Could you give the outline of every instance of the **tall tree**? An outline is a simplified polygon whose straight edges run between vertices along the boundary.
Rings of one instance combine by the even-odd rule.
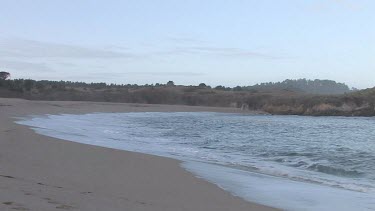
[[[0,72],[0,79],[5,80],[9,78],[10,78],[10,73],[6,72]]]

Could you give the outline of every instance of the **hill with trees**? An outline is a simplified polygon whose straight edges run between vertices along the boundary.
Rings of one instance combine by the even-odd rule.
[[[329,94],[342,94],[351,92],[354,90],[349,88],[346,84],[342,83],[338,83],[334,81],[330,80],[321,80],[317,79],[313,80],[302,79],[292,80],[289,79],[282,82],[277,82],[275,83],[271,82],[267,83],[263,83],[248,87],[250,89],[257,89],[255,90],[264,89],[285,89],[312,94],[318,94],[322,95]]]
[[[140,85],[132,84],[123,85],[100,83],[90,83],[63,81],[38,81],[26,79],[4,80],[0,79],[0,97],[16,98],[20,98],[32,100],[87,101],[114,102],[156,104],[168,104],[202,106],[231,107],[237,107],[246,110],[264,111],[273,114],[316,115],[371,116],[375,116],[375,88],[358,91],[348,90],[347,86],[343,84],[325,80],[316,80],[312,81],[303,79],[299,80],[288,80],[278,83],[268,83],[252,86],[243,87],[237,86],[232,88],[221,86],[217,86],[213,88],[201,82],[198,86],[185,86],[175,85],[173,81],[163,84]],[[332,92],[345,93],[343,94],[327,94]],[[316,94],[316,92],[321,93],[325,94]]]

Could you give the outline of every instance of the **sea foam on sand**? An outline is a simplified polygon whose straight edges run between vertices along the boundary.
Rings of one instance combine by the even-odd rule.
[[[53,137],[81,143],[170,157],[184,161],[182,167],[232,193],[245,199],[278,208],[289,210],[341,210],[345,211],[356,210],[375,210],[375,196],[372,190],[368,191],[360,191],[368,184],[361,177],[355,178],[341,177],[337,175],[329,175],[306,168],[295,168],[282,163],[271,162],[268,154],[272,155],[271,159],[280,159],[281,154],[289,162],[309,162],[310,156],[303,148],[304,143],[300,144],[298,140],[303,140],[303,133],[308,133],[309,137],[315,134],[315,139],[308,139],[309,142],[320,141],[318,130],[322,133],[327,132],[338,135],[345,134],[339,131],[368,120],[362,119],[349,121],[335,118],[310,119],[313,117],[277,117],[249,116],[213,113],[130,113],[112,114],[100,113],[81,115],[59,115],[37,116],[17,122],[30,126],[38,133]],[[262,148],[262,144],[272,139],[284,141],[280,142],[269,143]],[[258,153],[260,155],[267,154],[267,159],[254,156]],[[331,146],[336,139],[314,144],[318,145],[331,141]],[[294,153],[289,153],[291,148],[301,150]],[[332,123],[337,123],[339,127],[326,128],[331,127]],[[277,145],[274,151],[266,151]],[[294,128],[298,126],[302,127],[297,132]],[[356,181],[363,182],[357,186]],[[339,170],[345,173],[352,171]],[[364,138],[368,138],[365,132]],[[297,176],[302,179],[296,180]],[[353,188],[349,187],[353,183]]]

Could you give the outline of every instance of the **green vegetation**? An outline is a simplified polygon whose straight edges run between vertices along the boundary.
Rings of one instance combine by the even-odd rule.
[[[0,80],[5,80],[9,78],[10,78],[10,73],[6,72],[0,72]]]
[[[375,116],[374,103],[375,105],[375,88],[353,92],[346,85],[330,81],[326,81],[316,80],[312,81],[303,79],[299,80],[288,80],[278,83],[269,83],[252,86],[244,87],[237,86],[233,88],[218,86],[212,88],[204,83],[202,83],[197,86],[179,86],[170,81],[166,84],[144,85],[129,84],[123,85],[100,83],[90,83],[63,81],[38,81],[27,79],[6,80],[0,79],[0,97],[21,98],[32,100],[93,101],[156,104],[172,104],[202,106],[236,107],[245,109],[263,111],[274,114],[316,115]],[[329,95],[325,94],[314,94],[317,92],[322,92],[327,93],[332,93],[339,92],[344,94]],[[306,87],[314,87],[310,91]]]
[[[273,82],[257,84],[257,85],[249,87],[249,88],[256,89],[286,89],[295,91],[299,91],[312,94],[341,94],[348,93],[352,91],[346,84],[342,83],[338,83],[334,81],[330,80],[305,80],[307,79],[289,80],[289,79],[282,82],[273,83]]]

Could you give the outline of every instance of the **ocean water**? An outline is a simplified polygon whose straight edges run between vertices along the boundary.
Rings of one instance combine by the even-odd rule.
[[[141,113],[98,113],[79,115],[56,115],[34,116],[17,121],[18,123],[31,126],[37,133],[76,142],[170,157],[184,161],[182,166],[196,175],[216,184],[220,187],[247,200],[288,210],[375,210],[375,118],[278,116],[233,114],[202,112],[197,113],[187,112],[168,113],[158,112],[143,112]]]

